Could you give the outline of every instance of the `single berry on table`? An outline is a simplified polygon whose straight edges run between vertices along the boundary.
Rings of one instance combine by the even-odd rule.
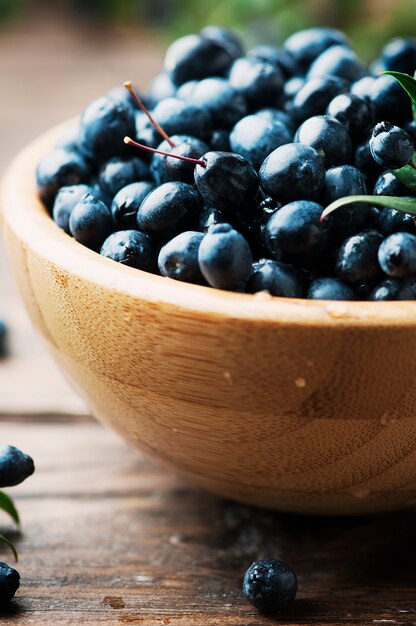
[[[20,484],[34,472],[35,468],[32,458],[13,446],[7,445],[0,446],[0,488],[11,487]]]
[[[259,610],[266,613],[276,613],[284,610],[290,606],[295,598],[297,590],[297,579],[295,574],[291,567],[282,561],[273,559],[265,559],[255,562],[249,567],[245,574],[243,584],[243,591],[246,598]]]

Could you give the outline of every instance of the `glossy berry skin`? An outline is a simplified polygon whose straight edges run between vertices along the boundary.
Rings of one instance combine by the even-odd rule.
[[[364,71],[364,67],[354,52],[345,46],[341,45],[337,45],[330,48],[325,51],[313,62],[308,71],[307,78],[313,78],[322,76],[333,75],[347,80],[351,82],[355,81],[363,75]]]
[[[325,180],[325,188],[323,194],[326,206],[338,199],[346,196],[357,195],[366,195],[367,191],[364,177],[358,169],[350,165],[340,165],[327,170]],[[361,203],[356,203],[341,208],[333,213],[333,217],[334,233],[337,233],[337,238],[342,240],[362,228],[366,220],[369,210],[368,205]]]
[[[206,206],[214,207],[232,216],[237,213],[244,214],[251,206],[257,195],[259,187],[259,182],[257,174],[250,162],[240,156],[233,153],[211,151],[205,154],[202,159],[206,166],[196,165],[194,175],[196,185],[203,199]]]
[[[387,275],[398,278],[410,277],[416,275],[416,235],[405,232],[399,232],[389,236],[381,243],[378,253],[378,260],[383,270]]]
[[[207,282],[213,287],[220,289],[237,290],[242,288],[251,274],[252,256],[249,245],[243,236],[228,224],[217,224],[209,228],[199,247],[198,260],[202,274]]]
[[[216,129],[212,131],[209,141],[210,149],[213,151],[220,151],[231,152],[231,148],[230,144],[229,133],[226,129]]]
[[[258,45],[253,48],[247,53],[247,57],[252,58],[272,64],[279,69],[285,78],[289,78],[297,74],[299,69],[294,59],[286,50],[278,48],[275,46],[265,44],[261,45]]]
[[[229,80],[230,84],[239,93],[243,95],[249,106],[250,110],[254,111],[267,106],[276,106],[282,93],[284,81],[283,75],[280,69],[271,63],[254,58],[245,57],[236,60],[232,66],[229,75]]]
[[[373,111],[371,101],[367,98],[362,98],[350,93],[337,95],[329,104],[326,113],[336,119],[344,125],[353,138],[358,138],[362,137],[369,131],[373,124]]]
[[[183,182],[193,182],[195,164],[158,154],[154,153],[152,157],[150,168],[151,174],[157,185],[174,180],[179,180]],[[201,140],[191,136],[185,135],[172,135],[171,139],[175,145],[173,149],[166,140],[162,141],[157,147],[161,151],[193,158],[200,159],[203,154],[209,151],[208,145]]]
[[[70,234],[69,223],[70,214],[77,203],[87,194],[93,194],[94,189],[90,186],[85,184],[81,184],[77,185],[65,186],[60,188],[55,198],[52,213],[55,223],[68,234]],[[104,199],[103,195],[100,199]]]
[[[295,598],[297,590],[297,579],[295,573],[285,562],[272,559],[264,559],[253,563],[248,569],[245,574],[243,584],[243,592],[246,598],[259,610],[265,613],[277,613],[288,608]]]
[[[166,72],[161,72],[154,78],[150,85],[149,90],[147,96],[147,103],[150,108],[154,107],[157,103],[165,98],[174,97],[176,94],[177,88],[172,81],[168,73]]]
[[[100,250],[100,254],[121,264],[143,270],[149,270],[151,267],[153,248],[153,243],[148,235],[138,230],[122,230],[111,234],[104,242]]]
[[[360,78],[352,83],[350,87],[350,93],[357,96],[361,98],[368,98],[370,90],[373,86],[376,79],[374,76],[367,75]]]
[[[123,143],[124,136],[134,136],[135,120],[132,107],[108,97],[102,97],[89,104],[82,114],[79,131],[79,141],[80,149],[91,158],[97,161],[102,162],[116,155],[125,153],[127,148]]]
[[[213,208],[204,208],[201,212],[200,217],[198,223],[198,230],[206,233],[210,226],[217,224],[228,223],[229,218],[222,212],[217,209]]]
[[[413,142],[410,136],[402,129],[388,122],[380,122],[374,127],[370,141],[370,147],[371,153],[375,161],[381,166],[385,168],[397,169],[404,166],[411,160],[415,150]]]
[[[347,128],[337,120],[327,115],[322,116],[315,116],[305,121],[299,128],[295,136],[295,141],[311,147],[318,151],[323,158],[327,168],[342,164],[348,163],[350,159],[352,151],[352,146],[350,137]]]
[[[282,145],[288,143],[292,140],[292,135],[286,126],[281,122],[277,121],[273,122],[257,115],[251,115],[243,118],[236,124],[230,134],[230,140],[232,151],[242,156],[251,162],[256,169],[259,169],[264,160],[273,150]]]
[[[209,78],[199,82],[192,95],[191,102],[207,110],[211,114],[214,128],[219,128],[230,129],[243,117],[248,114],[248,108],[246,100],[243,95],[231,86],[227,80],[220,78]]]
[[[199,35],[187,35],[175,41],[168,49],[165,58],[164,67],[170,78],[175,85],[179,86],[186,82],[191,80],[214,76],[224,76],[232,62],[232,56],[224,43],[221,41],[206,38]]]
[[[212,128],[212,116],[208,110],[200,106],[175,98],[167,98],[158,103],[152,112],[154,118],[169,136],[174,135],[190,135],[202,139],[207,139]]]
[[[392,171],[387,170],[380,175],[376,181],[374,185],[373,194],[376,195],[401,196],[405,196],[409,194],[409,190],[399,181]]]
[[[266,234],[271,250],[284,252],[293,256],[302,255],[319,254],[326,245],[332,221],[320,221],[323,210],[322,206],[314,202],[299,199],[284,206],[273,214],[266,225]]]
[[[86,159],[79,153],[61,148],[56,148],[44,156],[38,164],[36,172],[36,181],[40,197],[42,201],[48,209],[52,208],[53,202],[57,192],[62,187],[76,185],[82,183],[87,182],[91,174],[91,169]]]
[[[271,107],[267,107],[257,111],[255,114],[257,118],[263,118],[272,123],[277,122],[284,125],[292,138],[297,128],[297,124],[290,114],[282,110]]]
[[[384,237],[376,230],[366,230],[347,238],[338,251],[336,266],[336,275],[342,280],[352,285],[371,284],[375,284],[382,276],[382,272],[378,260],[378,251]]]
[[[221,26],[213,25],[205,27],[200,31],[200,35],[205,38],[215,41],[224,47],[225,47],[228,52],[233,59],[240,57],[244,54],[244,50],[242,42],[235,32],[230,29]]]
[[[11,487],[21,483],[34,473],[35,468],[34,463],[31,457],[25,454],[17,448],[9,445],[4,445],[0,447],[0,488]]]
[[[299,66],[305,69],[320,55],[329,48],[335,45],[348,45],[348,39],[341,31],[331,28],[316,27],[299,31],[290,36],[284,43],[284,48],[291,56]]]
[[[323,278],[318,278],[312,281],[307,293],[307,298],[310,299],[346,301],[357,300],[358,298],[357,294],[351,286],[338,279],[330,277],[321,277]]]
[[[18,572],[14,569],[7,565],[6,563],[0,562],[0,607],[3,607],[9,603],[13,598],[20,585],[20,576]]]
[[[412,39],[396,38],[387,43],[382,50],[381,60],[386,70],[392,70],[407,73],[413,76],[416,66],[416,40]]]
[[[370,189],[382,172],[382,168],[374,159],[371,153],[370,146],[368,141],[365,141],[356,147],[353,157],[353,163],[356,168],[359,169],[364,176],[366,180],[367,187]]]
[[[296,96],[298,92],[302,89],[306,82],[305,78],[301,76],[294,76],[286,81],[283,87],[283,101],[286,102],[293,100]]]
[[[297,199],[316,199],[324,187],[325,179],[325,167],[322,158],[314,148],[297,143],[291,143],[279,147],[268,156],[260,167],[259,174],[261,187],[265,193],[280,202],[285,202]]]
[[[270,295],[275,296],[295,298],[301,298],[303,295],[303,286],[300,273],[294,266],[281,262],[268,259],[263,259],[253,264],[252,273],[246,287],[247,293],[254,293],[262,291],[267,291]]]
[[[368,297],[369,300],[374,301],[386,301],[397,300],[402,289],[402,281],[396,278],[387,278],[373,288]]]
[[[376,121],[386,121],[400,126],[411,120],[411,102],[409,97],[396,80],[391,76],[383,75],[376,78],[369,91],[368,94],[374,106],[375,118]]]
[[[99,184],[104,193],[112,199],[120,189],[131,183],[144,180],[150,180],[150,173],[148,165],[139,157],[124,158],[120,157],[114,157],[103,165],[99,172],[98,179]]]
[[[186,231],[178,235],[163,246],[160,251],[158,259],[158,267],[162,275],[177,280],[187,282],[201,284],[204,280],[198,262],[198,254],[200,245],[204,237],[203,233],[194,231]]]
[[[416,234],[416,225],[414,216],[394,209],[383,208],[379,213],[377,229],[385,236],[400,232],[407,232],[412,234]]]
[[[129,229],[135,229],[137,224],[137,213],[145,197],[155,188],[154,183],[143,181],[130,184],[122,188],[115,196],[111,205],[111,213],[116,230]]]
[[[2,359],[8,356],[8,351],[9,353],[8,346],[8,328],[6,324],[3,320],[0,320],[0,359]]]
[[[338,95],[348,90],[348,83],[343,79],[333,76],[325,76],[321,77],[308,79],[294,96],[292,103],[289,109],[290,114],[300,123],[313,116],[323,114],[331,101]]]
[[[69,221],[69,230],[73,237],[80,243],[94,250],[98,251],[106,238],[110,235],[113,227],[111,213],[108,207],[101,201],[91,195],[86,195],[81,200],[74,208],[71,213]]]
[[[201,207],[201,199],[195,187],[182,182],[175,181],[162,184],[151,192],[144,200],[137,214],[137,224],[139,229],[166,240],[180,233],[197,222]]]

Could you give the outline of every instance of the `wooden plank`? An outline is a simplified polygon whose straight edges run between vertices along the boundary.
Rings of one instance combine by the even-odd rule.
[[[273,619],[261,616],[242,597],[241,580],[246,567],[255,559],[267,555],[286,559],[299,575],[299,593],[292,610],[278,620],[279,624],[332,625],[416,624],[416,549],[414,539],[415,511],[363,518],[323,519],[280,514],[239,505],[199,492],[131,450],[114,434],[91,421],[35,422],[15,419],[0,422],[0,441],[8,441],[33,454],[37,467],[35,475],[24,484],[12,490],[22,515],[25,533],[18,540],[22,585],[10,609],[0,614],[1,623],[17,626],[88,624],[136,624],[142,626],[208,626],[221,625],[250,626],[276,623]],[[7,522],[2,517],[0,530],[7,531]]]

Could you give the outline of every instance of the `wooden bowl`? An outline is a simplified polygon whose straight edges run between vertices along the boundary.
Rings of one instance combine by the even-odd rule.
[[[59,364],[90,406],[94,415],[120,433],[126,440],[197,485],[237,500],[286,511],[321,514],[358,514],[410,506],[416,502],[416,429],[415,408],[416,302],[334,302],[273,298],[265,294],[251,295],[237,294],[181,283],[122,266],[83,247],[56,226],[38,200],[34,180],[36,163],[52,146],[61,126],[36,141],[17,157],[4,178],[1,197],[6,248],[31,318],[45,339]]]

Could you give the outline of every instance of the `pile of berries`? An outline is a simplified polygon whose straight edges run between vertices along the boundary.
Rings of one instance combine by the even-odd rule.
[[[0,488],[16,486],[21,483],[33,473],[35,469],[33,459],[14,446],[6,445],[0,447]],[[0,562],[0,608],[10,602],[19,587],[20,581],[20,575],[15,569],[3,562]],[[19,519],[18,514],[11,499],[2,492],[0,492],[0,509],[9,514],[18,523]],[[15,553],[17,559],[17,554],[11,543],[2,536],[0,536],[0,543],[7,543]]]
[[[416,67],[416,40],[396,39],[388,43],[370,70],[363,65],[344,34],[331,28],[314,28],[298,32],[287,39],[281,48],[261,44],[245,54],[238,36],[223,27],[209,27],[197,34],[182,37],[168,48],[163,71],[152,84],[147,96],[138,96],[130,83],[114,89],[85,108],[78,126],[70,130],[38,165],[37,180],[40,196],[56,223],[76,240],[114,261],[178,280],[224,289],[251,293],[266,291],[275,296],[340,300],[367,300],[416,299],[416,227],[412,217],[391,208],[381,209],[361,203],[352,204],[321,220],[324,207],[341,197],[355,195],[412,196],[412,192],[395,178],[394,170],[412,162],[416,130],[409,97],[393,77],[379,74],[383,70],[394,70],[413,74]]]

